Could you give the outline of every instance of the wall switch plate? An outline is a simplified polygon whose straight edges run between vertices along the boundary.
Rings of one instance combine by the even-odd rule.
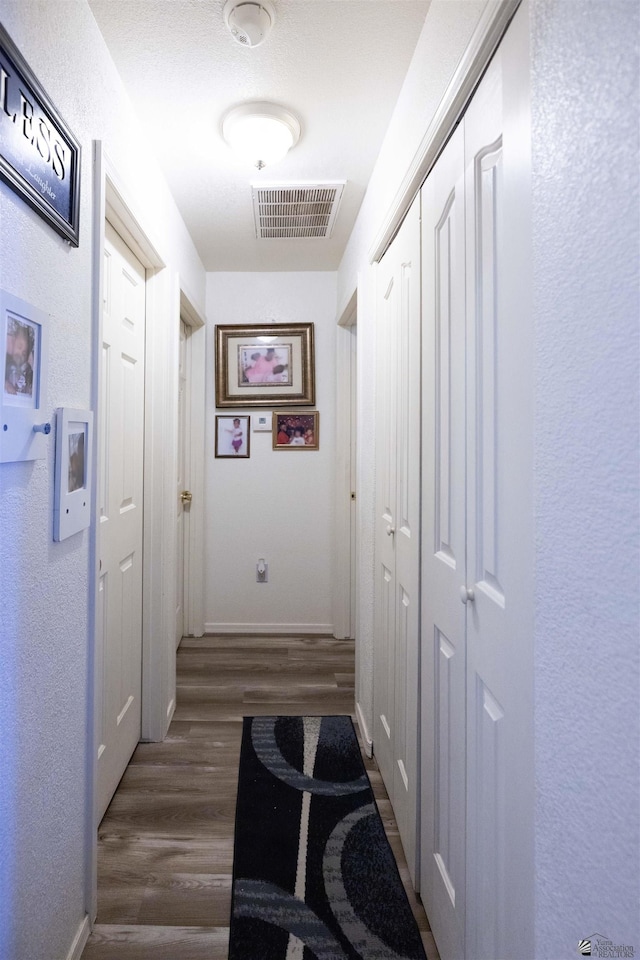
[[[264,583],[268,582],[268,564],[265,563],[261,565],[259,564],[256,565],[256,581],[259,583]]]

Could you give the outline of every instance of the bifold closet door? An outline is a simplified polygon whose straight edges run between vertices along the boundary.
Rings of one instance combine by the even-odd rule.
[[[422,756],[421,827],[422,847],[420,881],[421,895],[443,960],[459,960],[464,957],[466,826],[466,628],[465,607],[460,601],[460,588],[466,578],[466,468],[465,385],[466,369],[464,131],[460,124],[422,188],[423,309],[423,499]]]
[[[530,135],[527,7],[518,12],[467,111],[465,119],[467,234],[467,587],[474,599],[466,604],[467,633],[467,958],[493,960],[498,957],[528,960],[533,956],[533,814],[534,794],[533,677],[533,333],[531,316]]]
[[[412,880],[416,875],[416,818],[418,783],[418,699],[420,518],[419,514],[420,438],[420,200],[418,196],[378,268],[376,346],[377,357],[376,510],[375,552],[376,584],[374,667],[374,751],[393,806]]]
[[[528,103],[528,12],[524,5],[515,17],[455,133],[423,187],[423,485],[421,890],[442,960],[529,960],[533,953],[533,863],[532,476],[532,336],[530,293],[530,125]]]

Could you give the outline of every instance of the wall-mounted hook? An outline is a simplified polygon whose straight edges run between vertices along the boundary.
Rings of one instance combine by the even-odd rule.
[[[43,424],[37,424],[33,425],[33,431],[45,434],[45,435],[49,435],[51,431],[51,424],[48,422]]]

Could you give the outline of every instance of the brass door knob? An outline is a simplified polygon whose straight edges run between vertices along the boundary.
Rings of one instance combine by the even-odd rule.
[[[180,495],[182,503],[191,503],[192,499],[192,494],[189,490],[184,490]]]

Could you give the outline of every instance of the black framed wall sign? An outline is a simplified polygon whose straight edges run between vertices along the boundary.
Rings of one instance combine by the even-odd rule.
[[[75,246],[79,245],[79,203],[81,147],[61,117],[15,45],[0,24],[0,177],[62,236]]]

